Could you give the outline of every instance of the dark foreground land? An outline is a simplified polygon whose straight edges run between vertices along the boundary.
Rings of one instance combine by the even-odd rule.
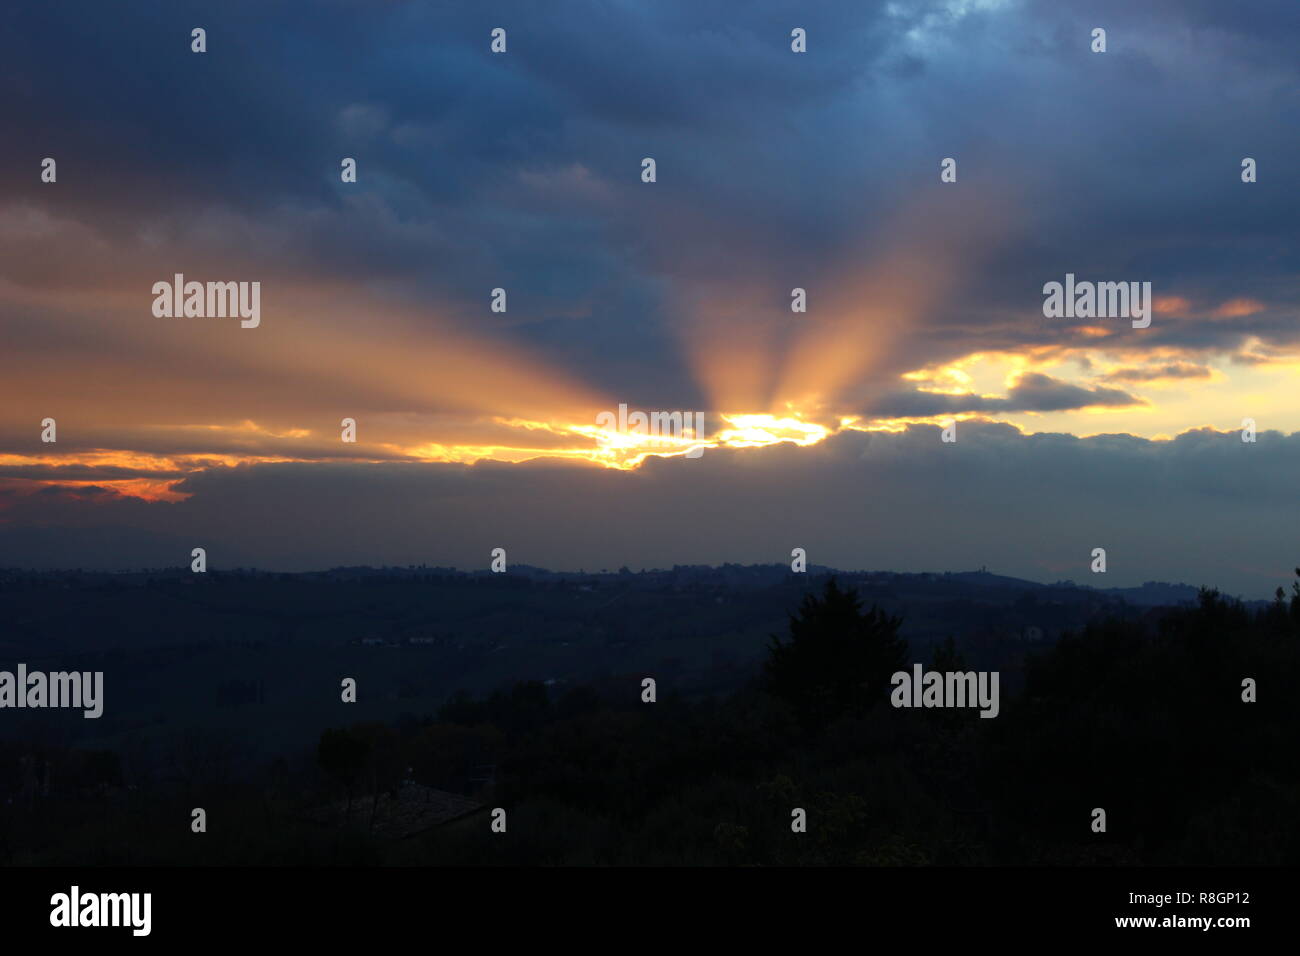
[[[1205,590],[1180,607],[1142,606],[1143,595],[1037,585],[989,575],[792,575],[770,567],[599,575],[470,575],[423,569],[342,571],[316,575],[3,573],[0,577],[0,668],[104,671],[104,717],[86,721],[79,712],[0,710],[0,863],[11,865],[216,864],[1295,864],[1300,858],[1297,691],[1300,687],[1300,591],[1249,607]],[[999,671],[999,716],[983,720],[976,709],[897,709],[889,705],[890,675],[915,663],[940,671]],[[357,681],[357,703],[341,701],[342,679]],[[205,811],[206,833],[192,831],[195,808]],[[644,678],[654,678],[657,700],[644,702]],[[796,809],[807,817],[806,833],[791,830]],[[505,833],[493,832],[495,809],[504,809]],[[1151,586],[1163,598],[1185,597],[1179,589]],[[1106,831],[1094,830],[1095,809],[1105,810]],[[1258,699],[1242,700],[1248,678]]]

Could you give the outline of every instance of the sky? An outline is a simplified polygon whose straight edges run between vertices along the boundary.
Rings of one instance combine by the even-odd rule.
[[[519,562],[563,570],[786,561],[801,546],[815,565],[900,571],[988,569],[1036,580],[1124,586],[1155,580],[1208,584],[1250,597],[1268,597],[1300,561],[1300,57],[1300,7],[1293,2],[768,2],[360,3],[17,3],[0,42],[0,342],[0,567],[181,567],[203,546],[211,566],[298,570],[367,563],[487,567],[493,547]],[[1151,283],[1151,320],[1045,317],[1044,284],[1078,281]],[[236,316],[156,315],[154,285],[184,280],[260,283],[259,324],[246,328]],[[703,432],[659,442],[609,426],[621,406],[703,421]],[[1096,547],[1107,549],[1106,575],[1091,572]]]

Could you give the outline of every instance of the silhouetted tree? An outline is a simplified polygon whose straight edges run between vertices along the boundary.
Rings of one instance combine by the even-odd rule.
[[[1293,628],[1300,633],[1300,581],[1292,583],[1293,595],[1290,604],[1290,609]],[[1300,566],[1294,570],[1297,578],[1300,578]]]
[[[950,635],[941,643],[935,646],[929,669],[935,671],[943,672],[968,670],[964,656],[957,650],[954,638]]]
[[[868,711],[888,690],[891,675],[905,665],[906,643],[897,634],[902,619],[888,615],[874,606],[864,613],[856,591],[841,590],[833,577],[828,580],[822,596],[806,595],[797,614],[789,617],[790,642],[783,643],[773,634],[765,669],[766,686],[769,692],[791,704],[805,728],[815,730],[840,716]]]
[[[347,793],[346,817],[350,819],[354,787],[366,764],[370,751],[370,743],[350,730],[330,728],[322,732],[318,747],[318,762],[322,770],[345,786]]]
[[[406,764],[400,749],[398,736],[392,728],[379,722],[357,724],[350,728],[350,733],[365,743],[364,756],[359,776],[368,781],[371,795],[370,828],[374,827],[381,792],[387,791],[395,796]]]

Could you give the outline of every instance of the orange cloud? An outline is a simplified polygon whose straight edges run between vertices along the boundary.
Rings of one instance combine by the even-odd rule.
[[[1264,310],[1266,306],[1259,301],[1247,298],[1236,298],[1223,303],[1210,314],[1217,318],[1234,318],[1248,316]]]

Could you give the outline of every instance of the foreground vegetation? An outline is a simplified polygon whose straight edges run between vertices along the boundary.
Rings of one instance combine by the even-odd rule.
[[[656,703],[644,703],[639,678],[628,677],[625,688],[575,688],[557,696],[540,683],[521,683],[481,699],[458,695],[432,719],[331,728],[314,752],[232,772],[228,763],[196,740],[193,772],[171,789],[125,787],[115,753],[67,751],[58,762],[75,781],[58,800],[10,800],[0,813],[0,859],[7,863],[348,864],[1293,864],[1300,860],[1297,691],[1300,687],[1300,590],[1254,612],[1209,590],[1196,606],[1097,621],[1029,658],[1015,695],[1005,694],[997,719],[980,719],[976,710],[902,710],[888,705],[889,674],[912,661],[896,619],[870,608],[831,580],[820,595],[806,597],[751,684],[730,695],[685,698],[662,686]],[[361,826],[313,823],[310,809],[336,801],[361,804],[402,788],[405,781],[473,796],[483,810],[402,840],[382,839]],[[924,662],[934,670],[966,669],[951,641]],[[0,748],[0,772],[12,781],[23,773],[21,747]],[[190,810],[207,809],[208,833],[190,833]],[[492,833],[489,809],[506,809],[507,831]],[[793,809],[806,810],[807,833],[791,832]],[[1106,809],[1107,832],[1092,831],[1093,808]],[[1243,701],[1243,680],[1256,681],[1257,701]]]

